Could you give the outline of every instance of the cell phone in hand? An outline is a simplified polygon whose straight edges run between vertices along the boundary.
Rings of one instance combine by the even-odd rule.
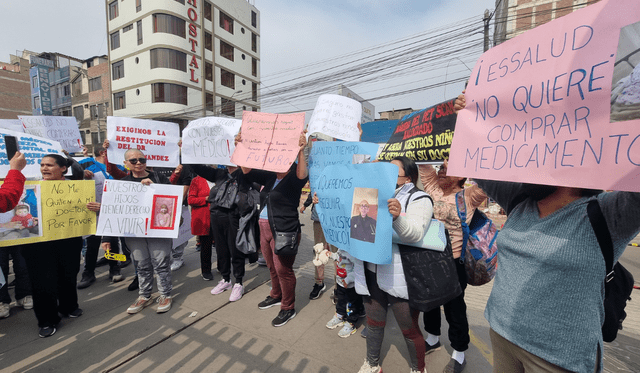
[[[4,139],[5,143],[7,156],[9,160],[11,160],[19,149],[18,142],[17,138],[15,136],[5,135],[4,134]]]

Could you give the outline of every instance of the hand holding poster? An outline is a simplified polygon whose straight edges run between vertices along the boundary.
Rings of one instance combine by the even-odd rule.
[[[241,133],[242,140],[237,146],[231,158],[231,162],[240,166],[278,172],[286,172],[297,157],[300,150],[299,140],[303,130],[305,113],[287,114],[274,114],[244,111],[243,115]]]
[[[477,62],[467,88],[466,108],[459,112],[448,171],[451,175],[479,178],[611,190],[640,191],[638,180],[640,170],[640,115],[620,117],[620,110],[640,112],[640,94],[640,79],[634,80],[633,71],[628,62],[630,57],[639,56],[640,25],[636,0],[604,0],[536,28],[489,50]],[[622,82],[626,88],[619,92],[611,87]]]
[[[191,121],[183,131],[182,150],[181,154],[182,158],[182,164],[215,164],[235,166],[230,160],[235,148],[234,141],[243,121],[229,118],[207,117]]]
[[[326,94],[319,97],[308,126],[307,138],[314,133],[318,132],[345,141],[360,141],[360,134],[357,126],[362,116],[362,104],[359,102],[345,96],[330,94]]]
[[[33,135],[57,141],[66,150],[71,153],[82,151],[82,142],[77,121],[75,117],[47,116],[18,116],[24,128],[24,132]]]
[[[346,165],[353,164],[353,155],[368,155],[372,161],[375,157],[378,149],[378,144],[356,142],[338,142],[314,141],[310,150],[308,163],[309,175],[309,181],[311,190],[316,191],[319,178],[325,168],[330,165]]]
[[[325,168],[320,177],[317,188],[319,202],[316,206],[317,211],[327,242],[339,248],[347,251],[357,259],[377,264],[387,264],[391,262],[392,246],[391,242],[393,221],[387,207],[387,200],[393,197],[398,173],[398,166],[388,163],[372,163],[366,164],[329,166]]]
[[[436,105],[407,115],[399,121],[392,135],[378,157],[379,160],[389,161],[398,156],[406,156],[418,162],[441,161],[448,158],[456,121],[456,116],[454,110],[454,99]]]
[[[48,241],[94,234],[96,227],[96,214],[86,208],[86,203],[95,201],[93,181],[28,181],[18,204],[13,210],[0,215],[0,247]]]
[[[137,182],[106,180],[104,184],[100,214],[97,227],[97,235],[120,237],[154,237],[159,238],[163,237],[178,238],[180,218],[182,209],[183,187],[170,185],[156,184],[145,185]]]
[[[19,151],[24,154],[27,161],[27,165],[22,171],[23,175],[29,178],[41,178],[40,166],[40,162],[43,156],[51,153],[63,155],[62,148],[58,142],[24,133],[16,132],[0,128],[0,177],[5,177],[10,169],[9,161],[6,150],[5,136],[14,136],[17,140]]]
[[[119,117],[107,117],[107,137],[109,141],[108,156],[109,160],[114,163],[119,163],[123,161],[125,152],[129,149],[138,149],[147,157],[147,165],[153,167],[175,167],[180,163],[179,156],[180,150],[178,144],[180,137],[179,125],[175,123]]]

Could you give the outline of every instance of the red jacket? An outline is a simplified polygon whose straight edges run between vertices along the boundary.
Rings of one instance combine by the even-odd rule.
[[[3,213],[12,210],[18,203],[23,192],[26,178],[19,170],[10,170],[9,171],[3,183],[0,188],[0,212]]]
[[[210,190],[207,180],[197,175],[192,181],[190,185],[188,197],[188,203],[191,207],[191,234],[202,236],[210,235],[210,215],[209,204],[207,200],[209,196]]]

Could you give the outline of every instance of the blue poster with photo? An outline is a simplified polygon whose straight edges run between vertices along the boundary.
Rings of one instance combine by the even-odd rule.
[[[326,166],[317,180],[316,190],[319,201],[316,207],[326,240],[330,244],[348,252],[357,259],[377,264],[391,264],[392,252],[392,218],[387,206],[387,201],[394,196],[398,173],[398,167],[390,163],[368,163]]]
[[[377,152],[379,148],[378,144],[360,142],[324,141],[314,141],[309,154],[309,181],[311,190],[316,192],[317,182],[325,167],[332,165],[346,165],[356,163],[367,163],[375,160]],[[356,156],[354,163],[354,154]]]

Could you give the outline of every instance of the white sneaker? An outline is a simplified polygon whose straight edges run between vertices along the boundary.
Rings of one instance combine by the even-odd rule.
[[[244,288],[243,285],[237,283],[233,285],[233,286],[229,300],[230,301],[232,302],[237,301],[242,298],[244,292]]]
[[[171,271],[175,271],[182,267],[184,263],[184,260],[182,259],[178,259],[180,260],[175,260],[172,264],[171,262],[170,269]]]
[[[339,331],[338,335],[342,338],[346,338],[355,333],[356,333],[357,330],[353,324],[349,322],[345,322],[343,328]]]
[[[211,290],[211,294],[214,295],[220,294],[225,291],[233,287],[230,281],[226,281],[223,279],[219,281],[219,283]]]
[[[338,327],[343,325],[345,321],[343,320],[342,316],[336,313],[333,317],[326,325],[327,328],[330,329],[334,329]]]
[[[373,366],[369,365],[368,361],[365,359],[364,363],[358,372],[359,373],[380,373],[383,371],[382,370],[380,366]]]
[[[10,308],[9,304],[5,303],[0,303],[0,318],[6,318],[10,316]]]
[[[17,305],[23,307],[23,309],[28,310],[32,309],[33,307],[33,300],[32,296],[28,295],[23,298],[16,301]]]

